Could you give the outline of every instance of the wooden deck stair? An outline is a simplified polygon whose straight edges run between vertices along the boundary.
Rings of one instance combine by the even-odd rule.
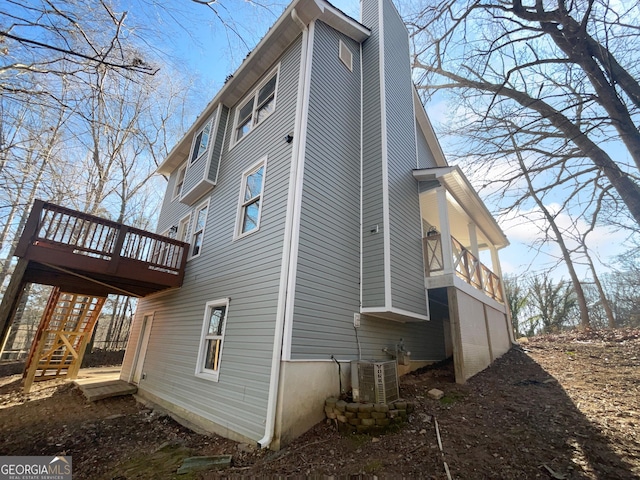
[[[28,394],[34,382],[58,378],[75,378],[78,373],[86,347],[106,298],[81,295],[62,291],[55,287],[51,293],[32,346],[24,371],[24,392]]]
[[[15,252],[18,262],[11,276],[10,282],[0,304],[0,351],[3,349],[26,285],[32,283],[54,286],[65,292],[92,297],[106,297],[110,294],[115,294],[141,297],[167,289],[180,287],[183,281],[189,244],[177,240],[36,199]]]

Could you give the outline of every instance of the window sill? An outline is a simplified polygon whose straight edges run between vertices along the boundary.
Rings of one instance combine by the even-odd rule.
[[[199,378],[210,381],[217,382],[218,382],[219,376],[219,372],[196,372],[195,375],[198,379]]]

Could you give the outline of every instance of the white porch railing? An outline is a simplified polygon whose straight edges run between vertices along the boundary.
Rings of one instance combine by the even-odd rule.
[[[476,288],[483,291],[489,296],[500,303],[504,303],[500,281],[499,277],[483,264],[465,247],[457,240],[451,236],[452,254],[452,267],[457,276]],[[432,234],[423,238],[425,271],[425,275],[428,277],[445,271],[445,265],[442,246],[442,238],[441,234]]]

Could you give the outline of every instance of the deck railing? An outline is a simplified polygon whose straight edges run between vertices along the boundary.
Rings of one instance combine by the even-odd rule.
[[[36,201],[24,231],[31,233],[18,248],[16,255],[20,256],[21,250],[25,252],[29,245],[50,246],[74,254],[110,261],[115,268],[120,259],[128,259],[146,263],[148,269],[179,275],[185,266],[188,245],[183,242],[91,215],[46,202]]]
[[[452,253],[452,267],[457,276],[476,288],[482,290],[493,299],[501,303],[504,303],[500,281],[499,277],[483,264],[465,247],[456,239],[452,235],[451,239]],[[442,245],[442,238],[441,234],[431,234],[423,239],[424,252],[425,274],[427,277],[444,272],[445,268]]]

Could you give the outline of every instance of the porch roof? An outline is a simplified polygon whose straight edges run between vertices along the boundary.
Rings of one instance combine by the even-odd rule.
[[[446,188],[449,194],[453,196],[457,202],[469,217],[482,231],[495,247],[499,249],[509,245],[509,241],[498,224],[495,219],[468,180],[462,171],[459,166],[447,166],[445,167],[439,167],[413,170],[413,176],[419,181],[437,181]]]

